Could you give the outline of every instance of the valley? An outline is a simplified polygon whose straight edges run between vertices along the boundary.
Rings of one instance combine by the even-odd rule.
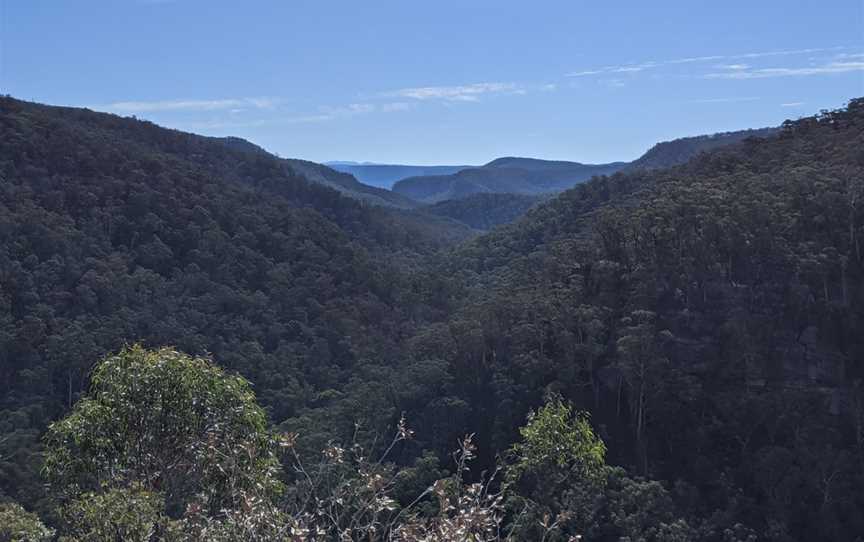
[[[100,386],[129,386],[117,362],[148,375],[151,368],[213,366],[246,380],[267,431],[291,441],[280,481],[299,493],[304,486],[294,462],[361,449],[384,454],[388,460],[341,473],[348,481],[386,467],[388,501],[373,516],[408,541],[453,519],[430,507],[399,518],[426,489],[457,480],[511,493],[507,504],[481,503],[524,540],[583,535],[597,541],[643,536],[648,540],[853,539],[862,530],[862,360],[864,192],[864,99],[853,99],[844,108],[784,123],[782,127],[661,143],[635,162],[599,166],[505,158],[462,172],[400,180],[390,192],[316,163],[277,157],[244,140],[205,137],[130,118],[3,97],[0,108],[0,497],[20,503],[57,529],[66,525],[54,516],[64,478],[43,484],[44,454],[89,453],[80,434],[44,441],[48,426],[110,395],[91,396],[93,374],[116,375]],[[153,524],[190,526],[190,516],[170,500]],[[296,516],[335,537],[342,523],[325,521],[297,504]],[[454,474],[450,452],[462,441],[472,468]],[[97,483],[81,504],[107,506]],[[219,529],[240,528],[221,512],[211,513]],[[288,500],[268,518],[288,524]],[[559,461],[545,446],[573,446]],[[163,374],[141,393],[169,393],[157,385]],[[126,470],[119,491],[139,478]],[[398,437],[388,449],[381,439],[395,431]],[[488,479],[499,466],[510,479]],[[485,533],[499,524],[470,524]]]

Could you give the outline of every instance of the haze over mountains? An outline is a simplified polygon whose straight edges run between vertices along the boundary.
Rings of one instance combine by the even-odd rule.
[[[368,204],[417,211],[411,218],[423,216],[426,221],[444,220],[451,221],[450,228],[456,236],[463,235],[452,228],[458,224],[481,231],[516,220],[535,204],[591,178],[621,172],[666,168],[685,163],[701,153],[740,142],[748,138],[769,137],[778,133],[778,128],[762,128],[683,138],[657,143],[635,161],[593,165],[574,162],[515,157],[501,157],[481,166],[415,166],[344,162],[321,164],[298,159],[276,157],[257,145],[237,137],[215,138],[231,149],[278,159],[287,170],[312,182],[326,186]],[[395,181],[391,190],[364,183],[353,174],[344,171],[351,171],[384,184],[402,174],[415,175]]]
[[[685,163],[701,153],[736,143],[748,138],[769,137],[778,133],[778,128],[762,128],[683,138],[657,143],[635,161],[595,165],[517,157],[501,157],[481,166],[416,166],[345,162],[330,162],[323,164],[297,159],[276,157],[259,146],[240,138],[228,137],[216,139],[233,150],[255,154],[279,160],[290,173],[330,188],[367,204],[414,211],[404,216],[408,220],[439,224],[433,228],[447,230],[450,238],[463,238],[470,230],[483,231],[515,221],[535,205],[594,176],[665,168]],[[413,175],[397,180],[391,190],[364,183],[356,174],[384,183],[402,174]]]
[[[763,128],[684,138],[658,143],[634,162],[617,162],[605,164],[584,164],[576,162],[544,160],[518,157],[501,157],[479,167],[465,166],[421,166],[385,165],[345,162],[329,162],[328,167],[353,174],[362,183],[384,186],[392,183],[392,191],[410,200],[424,204],[429,204],[458,199],[481,193],[514,194],[535,196],[563,191],[594,176],[613,174],[620,171],[669,167],[687,162],[699,153],[738,142],[749,137],[766,137],[776,133],[777,128]]]
[[[231,149],[279,160],[290,173],[330,188],[368,204],[417,211],[405,216],[412,220],[439,221],[441,227],[450,231],[449,236],[461,237],[467,234],[458,230],[460,226],[479,231],[484,231],[516,220],[536,204],[595,176],[610,175],[620,172],[653,170],[683,164],[704,152],[734,144],[749,138],[770,137],[778,132],[778,128],[762,128],[683,138],[656,144],[634,161],[595,165],[573,162],[514,157],[501,157],[481,166],[414,166],[345,162],[330,162],[326,165],[298,159],[276,157],[259,146],[240,138],[228,137],[215,139]],[[369,185],[341,170],[359,170],[361,174],[381,177],[407,173],[433,172],[429,175],[413,176],[396,181],[392,190]]]
[[[473,166],[451,166],[445,165],[427,166],[363,163],[340,161],[324,162],[324,164],[338,171],[354,175],[362,183],[382,188],[391,189],[396,182],[407,177],[434,175],[448,175]]]
[[[393,187],[393,191],[419,201],[431,203],[460,198],[476,193],[510,193],[528,195],[534,195],[560,191],[569,188],[594,176],[612,174],[625,167],[625,163],[590,165],[573,162],[552,161],[524,158],[507,157],[497,159],[481,167],[465,169],[453,174],[447,175],[412,177],[398,181]]]

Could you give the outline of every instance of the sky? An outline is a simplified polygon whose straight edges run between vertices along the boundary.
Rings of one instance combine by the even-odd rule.
[[[482,164],[500,156],[522,156],[596,163],[634,159],[656,142],[685,136],[765,126],[843,106],[850,98],[864,96],[864,0],[701,0],[675,1],[345,0],[0,0],[0,93],[43,103],[77,106],[151,120],[161,125],[207,135],[244,137],[279,155],[316,161],[347,160],[415,164]]]

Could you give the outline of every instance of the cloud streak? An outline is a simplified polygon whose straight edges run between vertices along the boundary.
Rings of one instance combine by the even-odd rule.
[[[753,52],[728,55],[716,55],[676,58],[678,59],[657,60],[602,67],[567,73],[566,77],[582,77],[595,75],[619,73],[635,73],[659,67],[686,64],[724,61],[729,62],[751,59],[782,56],[787,56],[828,52],[841,50],[845,47],[831,47],[829,48],[816,48]],[[725,68],[742,70],[750,67],[742,63],[728,64]]]
[[[525,89],[514,83],[488,82],[465,85],[453,86],[436,86],[405,88],[384,93],[384,96],[411,99],[422,101],[473,102],[479,101],[482,96],[494,94],[525,94]]]
[[[377,113],[390,113],[406,111],[413,108],[413,104],[405,102],[392,102],[383,104],[361,103],[354,103],[343,106],[333,107],[321,107],[314,113],[290,116],[276,116],[258,119],[246,120],[220,120],[186,123],[182,126],[188,129],[203,129],[207,130],[244,128],[283,125],[322,123]]]
[[[120,113],[136,113],[182,111],[212,111],[248,108],[257,109],[270,109],[276,105],[277,101],[270,98],[232,98],[230,99],[200,100],[175,100],[153,101],[120,101],[97,107],[97,109]]]
[[[758,97],[729,97],[727,98],[718,98],[696,99],[687,101],[686,103],[697,104],[729,103],[749,102],[754,101],[762,99]]]
[[[715,79],[727,79],[736,80],[807,76],[846,73],[860,71],[864,71],[864,61],[845,62],[836,61],[818,66],[796,67],[779,67],[755,69],[746,69],[705,74],[704,78]]]
[[[596,75],[601,75],[629,73],[636,73],[659,66],[662,64],[652,61],[637,64],[614,66],[608,66],[596,69],[573,72],[565,74],[566,77],[580,77]]]

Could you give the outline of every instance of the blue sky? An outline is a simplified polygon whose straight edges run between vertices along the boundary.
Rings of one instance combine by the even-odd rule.
[[[345,160],[427,164],[478,164],[506,155],[598,162],[633,159],[657,141],[683,136],[768,125],[842,105],[851,97],[864,95],[864,3],[859,0],[590,1],[360,0],[234,0],[0,0],[0,92],[31,101],[80,106],[148,119],[163,125],[204,134],[242,136],[284,156],[320,161]]]

